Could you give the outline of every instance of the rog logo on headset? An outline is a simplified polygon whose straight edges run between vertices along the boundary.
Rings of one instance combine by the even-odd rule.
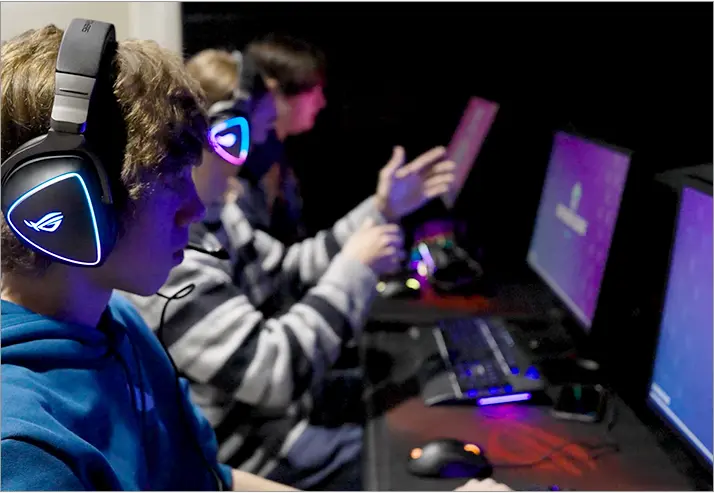
[[[42,217],[41,219],[35,222],[24,220],[25,225],[38,232],[42,231],[51,233],[56,231],[62,223],[64,218],[63,213],[59,212],[51,212]]]

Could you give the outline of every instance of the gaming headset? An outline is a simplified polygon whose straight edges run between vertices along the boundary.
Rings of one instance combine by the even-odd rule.
[[[113,139],[125,139],[123,119],[113,92],[113,64],[117,47],[114,25],[103,22],[74,18],[63,35],[56,64],[54,99],[48,133],[26,142],[1,164],[1,205],[5,220],[13,232],[25,245],[58,261],[77,266],[98,267],[106,260],[114,245],[117,233],[117,222],[112,199],[110,177],[118,175],[118,170],[112,173],[91,149],[100,149]],[[90,131],[85,135],[88,119]]]
[[[214,151],[226,161],[236,166],[242,165],[247,159],[250,147],[250,112],[252,103],[259,95],[255,92],[263,92],[265,88],[261,87],[262,79],[252,58],[248,55],[244,56],[237,50],[232,53],[238,67],[238,76],[239,86],[233,91],[232,99],[215,102],[209,109],[208,114],[210,127],[208,137],[209,143]]]

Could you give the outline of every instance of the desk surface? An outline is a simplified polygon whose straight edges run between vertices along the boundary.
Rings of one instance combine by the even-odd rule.
[[[362,344],[362,356],[367,372],[366,404],[368,417],[365,433],[365,487],[371,490],[451,490],[465,480],[424,479],[411,476],[405,468],[410,449],[437,438],[454,438],[475,443],[482,447],[488,459],[496,465],[530,462],[540,458],[552,449],[570,442],[604,443],[605,439],[605,424],[588,424],[557,420],[551,417],[548,407],[531,405],[509,405],[479,408],[468,406],[446,407],[426,407],[419,396],[419,371],[428,356],[425,352],[427,331],[411,330],[407,332],[374,332],[365,334]],[[495,467],[493,477],[515,489],[527,489],[536,485],[546,486],[556,484],[562,488],[582,490],[690,490],[695,488],[690,480],[676,468],[651,431],[641,423],[627,406],[615,398],[618,410],[618,422],[609,437],[620,445],[620,452],[602,450],[598,458],[583,445],[571,445],[536,466],[516,468]]]
[[[552,306],[552,297],[543,287],[536,284],[510,284],[500,287],[498,296],[493,298],[487,298],[479,296],[459,296],[439,297],[431,293],[424,293],[422,299],[418,301],[408,300],[393,300],[378,298],[375,302],[372,312],[372,318],[385,322],[419,323],[431,319],[435,320],[447,316],[453,316],[455,312],[484,314],[495,313],[502,315],[546,315],[548,307]]]

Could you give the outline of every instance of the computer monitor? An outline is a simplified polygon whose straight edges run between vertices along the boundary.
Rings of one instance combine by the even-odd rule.
[[[456,163],[455,178],[455,185],[442,198],[444,205],[449,209],[453,207],[465,183],[495,118],[499,108],[499,104],[477,97],[472,97],[469,102],[457,128],[447,149],[447,156]]]
[[[630,165],[630,156],[628,152],[564,132],[557,132],[555,137],[527,259],[529,265],[555,293],[571,312],[585,331],[590,330],[599,294],[620,204]]]
[[[712,307],[713,285],[712,240],[713,203],[711,195],[689,188],[684,188],[680,200],[679,214],[671,258],[670,267],[649,394],[649,402],[680,436],[689,442],[701,457],[711,466],[713,455],[713,402],[712,398],[713,370],[713,324]]]

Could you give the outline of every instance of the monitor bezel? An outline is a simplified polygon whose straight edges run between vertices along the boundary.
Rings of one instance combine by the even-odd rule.
[[[544,177],[535,217],[526,256],[526,265],[548,289],[559,306],[568,312],[568,320],[576,325],[578,334],[589,337],[595,326],[602,296],[603,288],[611,263],[611,255],[617,229],[620,222],[623,202],[625,195],[633,174],[633,159],[634,153],[631,149],[616,145],[596,137],[587,135],[571,128],[558,128],[552,132],[552,144]],[[560,134],[571,136],[624,155],[629,159],[624,185],[619,200],[617,217],[614,223],[603,274],[598,291],[598,295],[595,308],[589,324],[582,320],[569,304],[576,304],[570,299],[570,303],[561,297],[556,290],[533,265],[529,258],[534,238],[538,216],[545,189],[549,169],[555,150],[555,139]]]
[[[666,414],[655,404],[650,396],[650,390],[653,378],[659,339],[661,334],[662,314],[657,327],[657,332],[648,370],[647,381],[647,391],[645,397],[645,405],[650,415],[656,419],[659,425],[664,427],[683,447],[689,456],[709,473],[714,472],[714,465],[707,460],[699,450],[672,422]],[[676,197],[675,202],[677,210],[670,242],[668,256],[668,263],[665,288],[661,306],[660,314],[664,309],[668,293],[669,281],[680,219],[683,193],[688,188],[705,194],[714,198],[712,185],[688,176],[682,178],[675,190]]]

